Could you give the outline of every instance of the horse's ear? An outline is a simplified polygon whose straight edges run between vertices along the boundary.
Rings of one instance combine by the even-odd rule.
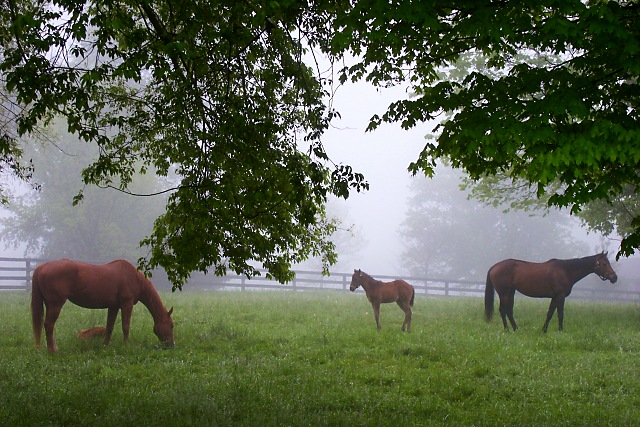
[[[171,315],[173,311],[173,307],[171,307],[171,308],[168,312],[168,317],[171,317]]]

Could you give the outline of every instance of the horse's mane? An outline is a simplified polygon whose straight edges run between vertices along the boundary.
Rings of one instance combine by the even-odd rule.
[[[360,273],[365,276],[371,279],[373,278],[367,273],[361,270],[360,269]]]
[[[151,284],[150,280],[139,270],[136,267],[135,272],[136,270],[136,275],[138,282],[142,285],[145,290],[146,291],[149,287]]]
[[[360,273],[370,281],[377,282],[375,283],[380,282],[379,280],[375,279],[371,276],[365,272],[361,270],[360,269]]]
[[[146,305],[153,314],[161,308],[165,309],[160,297],[152,283],[141,271],[134,267],[135,268],[136,278],[141,286],[142,290],[141,298],[141,302]]]
[[[593,255],[585,257],[568,259],[552,259],[552,261],[555,261],[560,262],[564,264],[573,266],[586,264],[587,262],[595,260],[598,256],[603,255],[601,254],[595,254],[597,255]]]

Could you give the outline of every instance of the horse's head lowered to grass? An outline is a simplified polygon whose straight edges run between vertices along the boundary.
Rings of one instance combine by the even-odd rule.
[[[173,311],[173,306],[167,313],[166,315],[162,314],[160,316],[161,318],[155,321],[153,330],[155,334],[161,342],[164,348],[172,348],[175,346],[173,334],[173,321],[171,315]]]

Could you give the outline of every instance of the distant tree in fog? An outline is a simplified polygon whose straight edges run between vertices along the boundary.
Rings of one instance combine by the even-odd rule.
[[[628,241],[640,245],[640,236],[634,235],[640,213],[640,199],[637,191],[635,187],[628,185],[624,185],[617,196],[608,201],[602,200],[596,200],[587,204],[577,215],[588,228],[607,236],[619,236]]]
[[[366,244],[366,239],[353,224],[352,218],[350,218],[349,213],[344,204],[340,203],[339,199],[333,197],[328,199],[326,206],[327,216],[335,223],[335,230],[331,236],[331,240],[335,244],[336,252],[338,256],[334,261],[330,269],[330,273],[341,272],[349,272],[352,267],[352,262],[351,258],[361,245]],[[320,271],[323,267],[324,262],[321,255],[312,257],[301,263],[295,265],[295,270],[303,270]]]
[[[98,261],[124,258],[135,261],[147,251],[139,246],[139,242],[152,231],[154,219],[162,213],[167,198],[161,196],[147,197],[136,197],[124,194],[113,189],[102,189],[91,185],[83,189],[84,199],[77,206],[73,206],[74,197],[85,186],[81,180],[81,170],[98,155],[97,146],[85,143],[79,143],[76,138],[53,126],[49,131],[50,144],[29,143],[25,149],[25,157],[33,159],[35,169],[32,181],[42,184],[40,191],[25,189],[14,191],[11,203],[4,208],[11,215],[1,220],[2,238],[6,246],[25,247],[28,255],[50,258],[69,258]],[[158,190],[159,180],[153,173],[135,178],[130,188],[141,193],[150,193]]]
[[[588,230],[598,233],[606,237],[611,236],[615,238],[620,237],[630,242],[635,242],[637,238],[633,235],[635,227],[634,218],[640,216],[640,201],[634,186],[628,185],[623,185],[616,196],[606,200],[597,199],[587,203],[579,209],[575,209],[573,213]],[[464,185],[470,192],[471,197],[484,203],[495,206],[504,206],[512,210],[530,211],[535,210],[540,212],[549,210],[549,194],[536,196],[536,188],[521,179],[514,178],[508,173],[503,173],[492,176],[486,176],[478,180],[464,179]],[[553,184],[555,191],[562,191],[563,185],[558,182]]]
[[[554,210],[543,216],[540,211],[534,216],[529,212],[512,212],[505,214],[501,208],[486,205],[476,200],[468,200],[469,192],[460,189],[462,173],[440,166],[434,178],[417,177],[412,181],[409,208],[401,228],[406,248],[403,255],[405,265],[413,275],[441,278],[483,280],[488,268],[500,259],[517,258],[535,261],[544,261],[550,258],[568,258],[587,255],[588,246],[572,237],[570,216]]]

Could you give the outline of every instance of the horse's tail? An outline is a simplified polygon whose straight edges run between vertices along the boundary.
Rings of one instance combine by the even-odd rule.
[[[412,287],[412,294],[410,302],[410,306],[412,306],[413,308],[415,296],[415,287],[414,289],[412,285],[411,289]]]
[[[40,288],[39,269],[35,269],[32,279],[31,305],[32,323],[33,334],[36,348],[40,347],[42,331],[44,322],[44,303],[42,293]]]
[[[488,323],[492,320],[494,309],[494,286],[490,276],[491,268],[487,274],[485,292],[485,319]]]

